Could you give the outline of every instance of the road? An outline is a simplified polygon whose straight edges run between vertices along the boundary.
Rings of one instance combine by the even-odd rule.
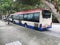
[[[43,33],[54,36],[60,38],[60,24],[54,23],[52,24],[52,28],[50,28],[48,32],[43,32]]]
[[[60,45],[60,37],[58,37],[60,33],[59,33],[59,31],[57,31],[58,33],[56,33],[56,31],[53,30],[59,30],[58,28],[60,28],[59,26],[60,26],[60,25],[58,26],[58,27],[54,26],[59,24],[53,24],[53,28],[49,29],[50,31],[44,31],[44,32],[36,31],[37,30],[29,29],[29,28],[25,28],[25,27],[19,26],[11,23],[10,25],[7,25],[7,22],[5,22],[0,20],[0,45],[6,45],[7,43],[11,43],[12,42],[18,41],[21,42],[22,45]],[[52,34],[54,33],[55,35]],[[57,28],[57,29],[54,28]],[[58,34],[56,35],[56,34]],[[58,35],[58,36],[57,35]]]

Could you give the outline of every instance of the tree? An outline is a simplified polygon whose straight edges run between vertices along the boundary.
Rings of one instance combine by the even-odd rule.
[[[43,0],[42,1],[43,3],[47,5],[47,8],[48,6],[51,12],[52,12],[59,22],[60,22],[60,14],[56,11],[57,9],[56,10],[55,5],[52,5],[54,4],[47,2],[49,1]]]
[[[5,14],[5,15],[13,12],[15,7],[14,6],[13,0],[0,0],[0,11],[4,13],[1,14]]]
[[[18,4],[22,4],[22,6],[20,7],[22,10],[35,9],[35,8],[39,8],[41,3],[41,0],[17,0]],[[22,7],[22,8],[21,7]]]
[[[33,9],[40,8],[44,8],[48,7],[54,15],[59,21],[60,23],[60,16],[58,12],[56,11],[58,9],[59,12],[60,8],[60,1],[58,0],[59,1],[53,0],[50,1],[52,2],[48,2],[48,0],[16,0],[15,2],[12,0],[0,0],[0,15],[5,14],[5,15],[8,14],[8,16],[11,12],[12,13],[25,10]],[[57,9],[55,7],[57,6]],[[53,5],[53,3],[54,3],[54,4]],[[55,5],[56,3],[56,6]]]

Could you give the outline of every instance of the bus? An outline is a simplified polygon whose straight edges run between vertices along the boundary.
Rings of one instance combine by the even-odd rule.
[[[52,27],[52,13],[47,9],[33,9],[35,10],[30,10],[18,12],[15,13],[10,15],[9,18],[10,21],[14,23],[25,27],[39,30],[44,31],[42,30],[48,29]]]

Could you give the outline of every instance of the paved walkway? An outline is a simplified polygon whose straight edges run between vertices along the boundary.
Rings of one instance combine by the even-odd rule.
[[[59,45],[60,41],[60,38],[55,37],[47,34],[42,33],[42,32],[31,29],[23,27],[13,24],[7,25],[7,22],[1,21],[0,22],[0,45],[5,45],[5,44],[13,42],[18,41],[22,43],[22,45]]]

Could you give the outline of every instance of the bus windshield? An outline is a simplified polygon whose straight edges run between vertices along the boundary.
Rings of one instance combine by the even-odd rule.
[[[50,18],[51,16],[51,12],[48,10],[43,10],[42,13],[43,18]]]

